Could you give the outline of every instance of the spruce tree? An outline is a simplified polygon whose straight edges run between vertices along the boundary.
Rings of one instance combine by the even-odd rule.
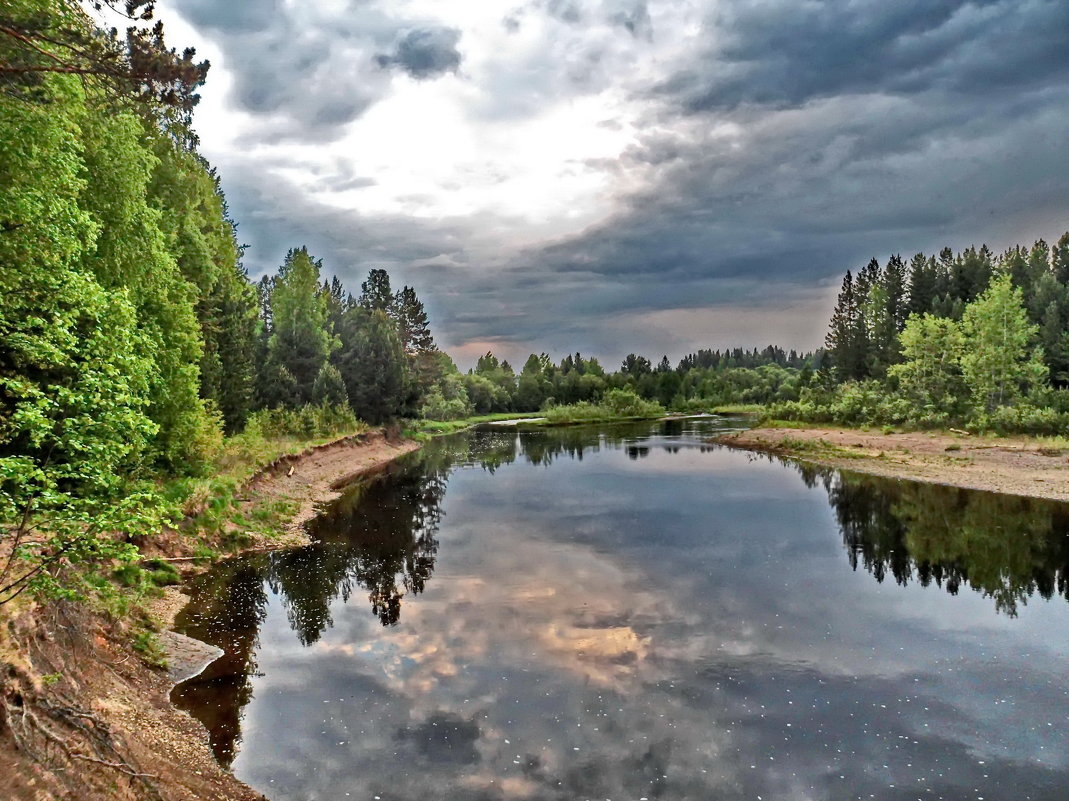
[[[380,310],[392,318],[395,314],[395,299],[391,290],[389,273],[383,269],[372,269],[369,273],[368,277],[361,285],[361,294],[358,300],[358,304],[368,311]]]
[[[924,253],[918,253],[911,260],[909,269],[907,315],[911,314],[920,315],[931,312],[935,298],[937,280],[935,259],[925,257]]]
[[[1057,243],[1051,250],[1051,268],[1054,275],[1058,282],[1064,286],[1069,286],[1069,231],[1061,236]]]
[[[399,333],[406,353],[413,355],[430,353],[437,350],[430,329],[429,320],[423,304],[418,298],[413,288],[407,285],[394,297],[394,307],[396,311]]]
[[[360,419],[373,424],[377,424],[394,417],[403,410],[408,399],[408,379],[404,351],[394,323],[381,309],[370,310],[358,305],[344,311],[339,332],[341,345],[334,359],[346,389],[351,407]]]
[[[854,280],[852,273],[848,270],[844,278],[831,319],[825,342],[835,377],[838,381],[854,380],[863,377],[865,370],[864,362],[865,358],[867,335],[864,329],[864,319],[861,313],[859,293],[859,289]]]

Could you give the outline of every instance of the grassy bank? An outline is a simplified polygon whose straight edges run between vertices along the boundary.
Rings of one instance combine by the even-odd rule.
[[[403,430],[403,437],[423,441],[432,437],[446,435],[462,431],[480,424],[530,418],[540,416],[540,413],[495,413],[491,414],[479,415],[448,421],[418,420],[409,421]]]
[[[458,432],[479,424],[516,420],[531,420],[526,425],[533,427],[547,427],[588,424],[654,420],[673,413],[656,402],[646,401],[628,390],[614,390],[606,394],[601,401],[552,406],[539,412],[486,414],[448,421],[419,420],[411,422],[404,432],[406,437],[421,439]],[[705,412],[717,414],[739,414],[758,415],[764,411],[764,407],[756,404],[739,404],[735,405],[724,405],[701,410],[689,409],[678,413],[684,415]]]
[[[761,415],[765,413],[766,407],[761,404],[723,404],[716,405],[708,409],[709,413],[724,415]]]
[[[293,510],[285,499],[259,499],[242,497],[242,491],[248,481],[259,471],[283,457],[298,454],[332,441],[366,432],[368,427],[356,419],[349,410],[327,407],[308,407],[300,410],[266,410],[252,414],[244,431],[224,440],[204,474],[200,476],[172,478],[162,484],[160,491],[169,507],[172,521],[194,550],[207,557],[219,550],[230,551],[246,546],[256,536],[273,539],[279,536],[281,524]]]

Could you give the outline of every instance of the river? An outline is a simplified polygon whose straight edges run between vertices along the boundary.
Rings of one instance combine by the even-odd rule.
[[[313,547],[230,559],[194,581],[178,630],[224,648],[225,655],[202,675],[176,688],[174,700],[206,724],[218,760],[274,801],[353,799],[372,801],[535,799],[542,801],[941,799],[1065,800],[1069,792],[1069,511],[1061,504],[809,468],[705,443],[731,421],[697,420],[521,431],[488,428],[440,439],[359,484],[312,522]]]

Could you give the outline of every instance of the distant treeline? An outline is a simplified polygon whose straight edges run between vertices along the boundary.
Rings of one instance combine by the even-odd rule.
[[[666,355],[656,365],[644,356],[629,354],[616,372],[608,372],[594,359],[585,359],[578,353],[555,364],[546,353],[530,355],[519,374],[488,352],[468,375],[448,377],[427,395],[423,415],[437,419],[462,417],[475,412],[533,412],[559,405],[598,403],[608,390],[621,389],[675,411],[702,411],[726,405],[760,404],[773,416],[810,421],[925,426],[959,425],[1007,432],[1058,433],[1069,431],[1069,232],[1052,247],[1040,240],[1029,248],[1018,246],[996,256],[985,246],[956,253],[946,247],[936,257],[918,253],[907,262],[895,254],[882,266],[875,258],[855,273],[847,271],[828,326],[825,348],[807,354],[770,345],[762,350],[700,350],[683,358],[673,369]]]
[[[445,374],[427,395],[421,414],[430,419],[445,420],[496,412],[538,412],[554,406],[599,402],[609,390],[624,390],[637,397],[675,410],[701,410],[722,404],[760,404],[797,399],[820,365],[823,351],[804,354],[771,346],[761,350],[702,350],[684,357],[675,368],[665,356],[655,365],[646,357],[630,353],[616,372],[607,372],[596,358],[584,358],[580,353],[570,354],[555,363],[547,353],[529,355],[518,375],[508,361],[501,361],[492,353],[486,353],[466,375],[460,375],[449,361],[444,363]]]

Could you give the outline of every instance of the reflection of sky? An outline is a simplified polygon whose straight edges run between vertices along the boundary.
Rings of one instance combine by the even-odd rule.
[[[548,468],[519,460],[490,474],[474,466],[453,472],[445,499],[437,566],[424,594],[405,600],[399,625],[383,629],[360,590],[332,607],[334,626],[310,649],[300,646],[276,597],[262,628],[254,699],[247,708],[235,773],[275,799],[642,799],[768,799],[911,798],[1062,799],[1069,780],[1065,675],[1067,604],[1034,599],[1015,620],[996,614],[989,599],[967,590],[955,598],[934,587],[879,585],[865,571],[851,572],[824,490],[806,488],[794,470],[737,452],[686,447],[671,454],[654,441],[645,457],[631,460],[621,445],[585,451],[583,461],[560,457]]]

